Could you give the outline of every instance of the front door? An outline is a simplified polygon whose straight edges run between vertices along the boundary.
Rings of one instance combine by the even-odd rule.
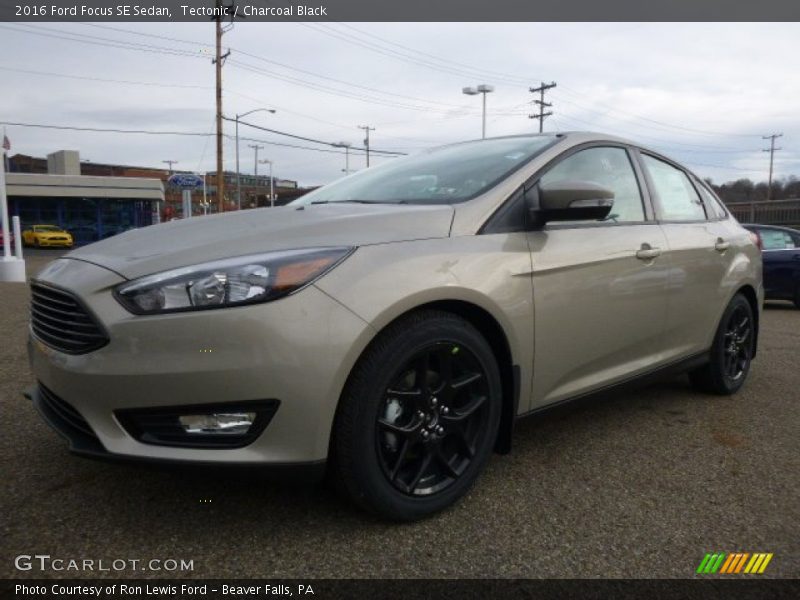
[[[592,391],[647,371],[664,362],[663,337],[669,269],[663,255],[666,243],[662,230],[653,219],[631,153],[623,146],[596,146],[582,149],[560,160],[541,177],[540,183],[547,184],[559,181],[582,181],[595,183],[614,191],[614,206],[605,221],[553,223],[528,234],[532,254],[535,336],[535,350],[532,401],[533,408]]]

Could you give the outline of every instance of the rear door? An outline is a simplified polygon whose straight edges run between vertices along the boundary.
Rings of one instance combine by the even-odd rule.
[[[665,333],[665,345],[673,358],[683,358],[708,350],[730,292],[723,284],[736,252],[736,244],[732,243],[733,228],[727,218],[721,219],[713,213],[711,207],[707,211],[691,176],[679,166],[661,157],[642,152],[640,156],[642,167],[653,199],[657,218],[666,236],[667,244],[667,258],[670,266]]]
[[[532,406],[536,407],[597,389],[651,369],[664,362],[663,338],[669,269],[660,253],[666,249],[666,240],[653,215],[637,166],[629,149],[620,145],[604,144],[577,148],[558,158],[537,180],[543,184],[559,181],[581,181],[595,183],[614,191],[614,205],[608,218],[603,221],[550,223],[540,230],[528,232],[528,239],[532,255],[535,334],[535,351]]]

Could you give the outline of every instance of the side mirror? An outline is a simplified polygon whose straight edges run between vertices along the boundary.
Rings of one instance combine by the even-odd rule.
[[[541,225],[550,221],[600,220],[608,216],[613,206],[614,192],[608,189],[593,183],[578,181],[561,181],[544,185],[537,185],[534,197],[538,195],[538,203],[532,201],[529,205],[529,210],[532,223]]]

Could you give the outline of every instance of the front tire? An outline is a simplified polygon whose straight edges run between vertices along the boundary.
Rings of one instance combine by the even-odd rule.
[[[718,395],[733,395],[743,386],[749,372],[755,341],[755,324],[753,312],[749,302],[742,294],[737,294],[730,302],[724,313],[715,336],[710,353],[710,363],[689,373],[690,381],[697,390]]]
[[[496,440],[501,415],[502,391],[499,368],[489,345],[480,333],[466,320],[447,312],[424,309],[392,324],[376,338],[354,369],[340,403],[333,431],[331,475],[340,488],[360,507],[391,520],[409,521],[426,517],[451,505],[466,493],[484,467]]]

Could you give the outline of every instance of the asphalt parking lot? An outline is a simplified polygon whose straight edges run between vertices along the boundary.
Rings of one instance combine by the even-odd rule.
[[[691,577],[706,552],[774,552],[766,577],[799,577],[800,568],[800,311],[787,304],[768,305],[763,317],[759,354],[744,390],[731,399],[695,394],[683,377],[520,422],[511,456],[496,456],[469,496],[453,509],[418,524],[392,525],[362,514],[320,487],[283,485],[254,474],[186,472],[89,461],[68,455],[65,442],[44,424],[21,392],[34,383],[25,356],[28,293],[25,284],[0,283],[0,395],[2,490],[0,497],[0,577],[65,576],[59,572],[21,573],[14,568],[14,556],[39,553],[63,558],[192,559],[193,573],[69,573],[73,576],[319,577]],[[29,274],[60,252],[29,252]]]

